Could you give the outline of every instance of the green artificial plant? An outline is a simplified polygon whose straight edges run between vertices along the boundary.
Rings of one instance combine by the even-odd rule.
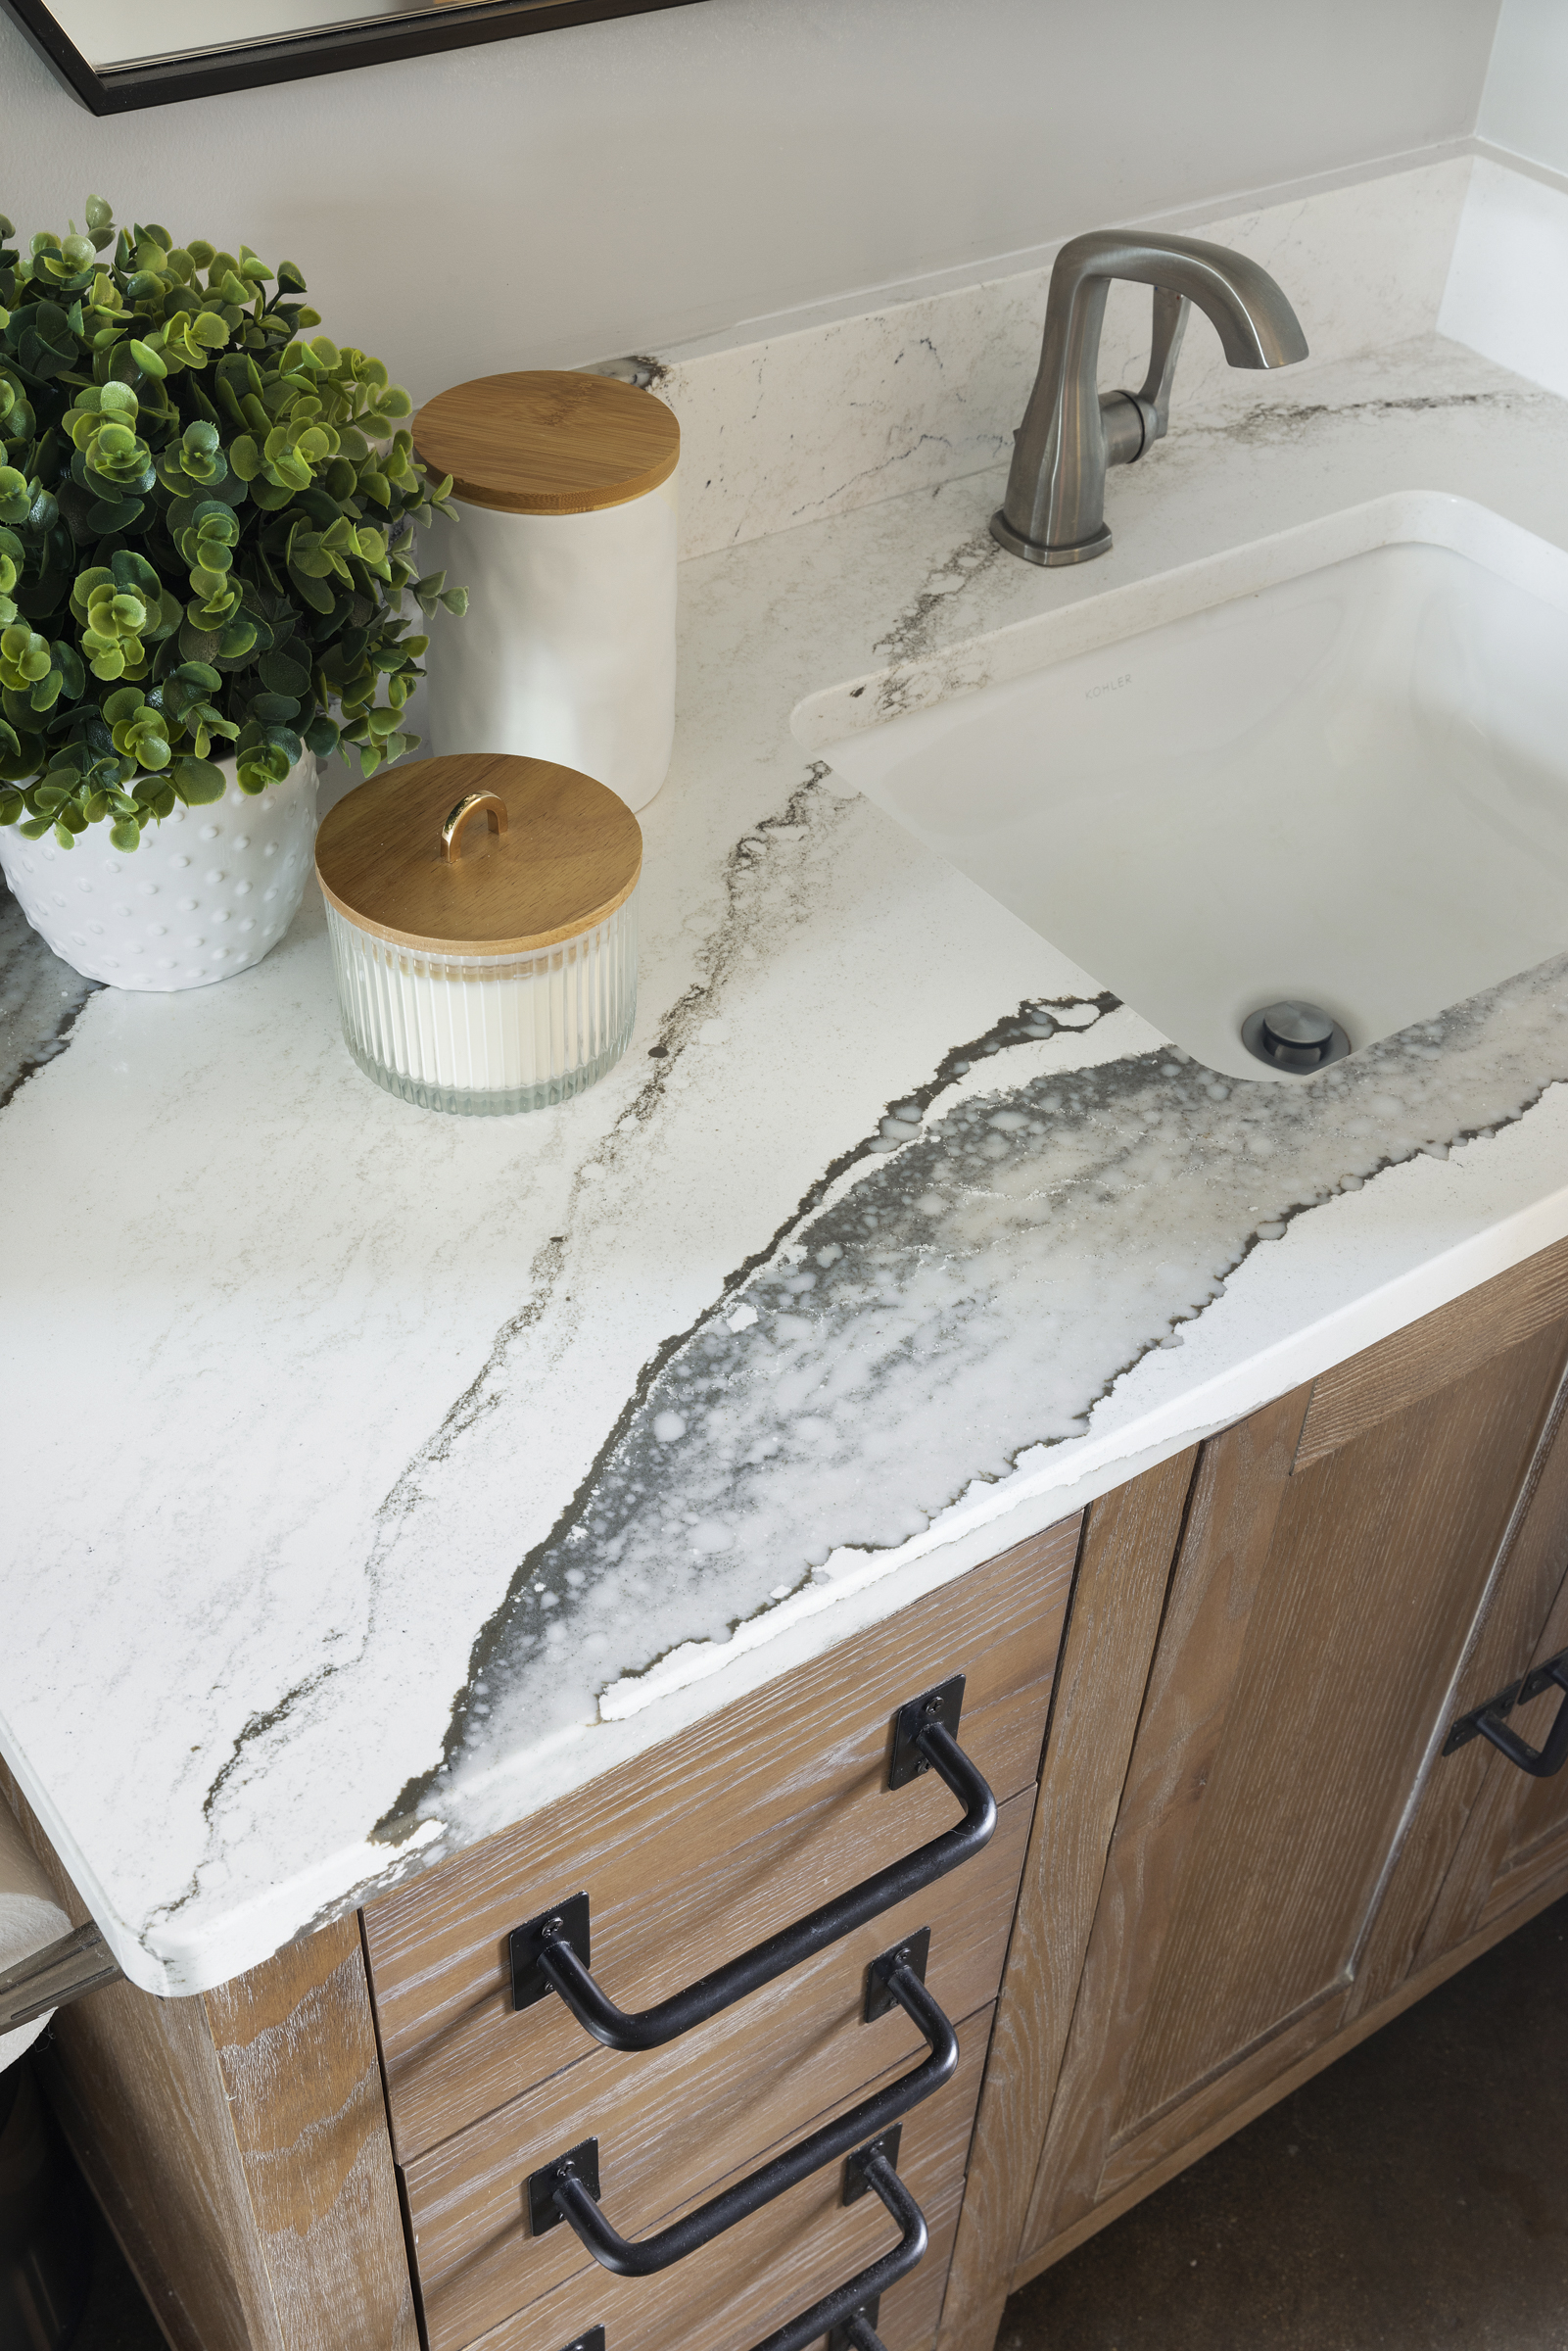
[[[51,828],[64,848],[90,824],[107,819],[116,848],[132,850],[149,820],[221,796],[225,779],[214,758],[234,753],[239,787],[254,795],[284,777],[304,753],[356,752],[365,776],[418,744],[401,723],[429,639],[406,633],[405,591],[425,612],[466,610],[466,592],[415,573],[412,528],[434,509],[450,515],[451,478],[433,486],[412,453],[409,399],[377,360],[306,331],[320,324],[298,267],[285,260],[275,273],[243,244],[237,257],[197,239],[181,247],[157,223],[116,231],[109,205],[89,197],[85,235],[35,234],[27,256],[0,247],[0,820],[35,838]],[[0,215],[0,240],[17,233]]]

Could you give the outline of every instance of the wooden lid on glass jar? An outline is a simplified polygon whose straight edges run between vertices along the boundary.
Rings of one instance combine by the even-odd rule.
[[[646,494],[668,479],[680,458],[680,427],[672,411],[651,393],[615,378],[565,371],[529,371],[481,377],[443,393],[420,409],[412,424],[415,453],[436,475],[451,475],[455,498],[481,506],[519,513],[571,514],[614,506]]]
[[[506,754],[469,754],[414,762],[360,785],[330,810],[316,837],[316,871],[324,895],[349,921],[399,945],[447,955],[495,956],[522,953],[556,944],[596,927],[629,898],[641,871],[641,832],[636,818],[614,792],[580,772],[542,760]]]

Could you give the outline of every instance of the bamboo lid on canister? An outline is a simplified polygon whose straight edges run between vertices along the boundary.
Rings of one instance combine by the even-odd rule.
[[[419,410],[412,429],[418,458],[437,475],[451,474],[455,498],[481,506],[519,513],[571,514],[614,506],[644,495],[668,479],[680,457],[680,427],[672,411],[649,392],[615,378],[563,371],[529,371],[481,377],[443,393]]]
[[[498,956],[528,952],[566,940],[597,926],[629,898],[641,871],[641,833],[636,818],[614,792],[578,771],[534,758],[501,754],[469,754],[416,762],[359,785],[329,812],[316,837],[316,871],[324,895],[350,922],[397,944],[446,955]]]

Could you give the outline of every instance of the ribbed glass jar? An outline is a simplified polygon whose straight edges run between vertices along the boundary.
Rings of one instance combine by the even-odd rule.
[[[398,945],[351,922],[328,899],[326,911],[346,1040],[358,1066],[383,1088],[419,1107],[465,1115],[510,1115],[564,1101],[594,1083],[620,1058],[629,1042],[636,1015],[636,890],[599,924],[562,942],[530,952],[505,955],[441,954]]]

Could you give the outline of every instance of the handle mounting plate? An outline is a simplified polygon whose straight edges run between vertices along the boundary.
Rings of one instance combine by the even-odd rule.
[[[852,2320],[845,2320],[832,2328],[827,2337],[828,2351],[856,2351],[851,2332]],[[879,2325],[880,2294],[876,2294],[864,2303],[853,2316],[862,2319],[875,2330]]]
[[[1568,1666],[1567,1651],[1528,1674],[1520,1687],[1518,1703],[1524,1704],[1553,1689],[1561,1686],[1557,1677],[1560,1670]]]
[[[957,1736],[966,1685],[966,1676],[960,1672],[901,1705],[893,1719],[887,1785],[889,1789],[899,1789],[929,1770],[928,1760],[915,1744],[920,1730],[930,1721],[939,1722],[952,1736]]]
[[[876,2021],[898,2006],[889,1990],[882,1969],[889,1964],[901,1960],[923,1984],[927,1979],[931,1930],[927,1926],[914,1933],[867,1965],[863,2022]]]
[[[531,2237],[538,2237],[561,2224],[563,2216],[553,2200],[555,2188],[568,2169],[581,2181],[596,2203],[600,2197],[598,2138],[590,2137],[557,2156],[526,2177],[524,2191]]]
[[[523,2010],[542,2000],[553,1989],[538,1966],[539,1956],[552,1921],[560,1921],[559,1928],[549,1939],[567,1942],[585,1966],[591,1965],[590,1903],[588,1893],[582,1891],[543,1911],[511,1932],[508,1943],[513,2010]]]
[[[844,2159],[842,2202],[846,2206],[857,2202],[870,2191],[865,2167],[876,2156],[882,2156],[892,2170],[897,2171],[902,2126],[900,2122],[856,2149]]]

